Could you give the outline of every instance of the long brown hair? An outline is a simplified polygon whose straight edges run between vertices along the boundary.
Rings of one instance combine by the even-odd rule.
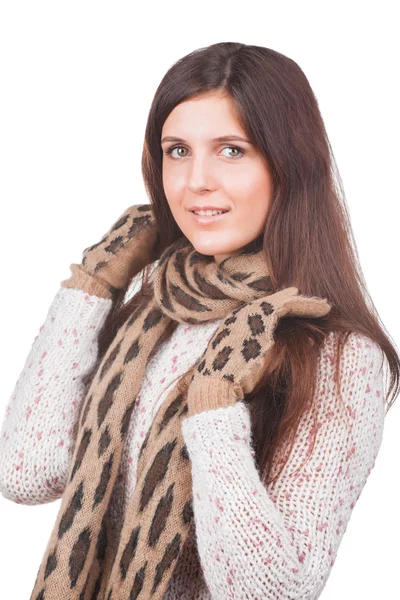
[[[290,317],[281,319],[276,329],[273,353],[262,380],[254,391],[245,397],[251,412],[253,441],[258,468],[269,480],[273,456],[283,440],[294,440],[300,419],[315,391],[318,354],[327,334],[335,331],[336,383],[339,394],[339,363],[343,345],[351,332],[358,332],[367,336],[380,347],[387,359],[390,373],[390,383],[386,398],[387,412],[398,394],[400,360],[395,346],[380,320],[366,286],[352,232],[342,184],[315,96],[304,73],[293,60],[270,48],[223,41],[194,51],[174,63],[163,78],[156,92],[148,115],[142,159],[142,171],[146,189],[154,210],[161,246],[165,248],[183,235],[172,214],[163,189],[161,133],[164,122],[175,106],[188,99],[209,92],[226,94],[233,100],[243,127],[252,142],[265,158],[273,173],[274,191],[264,231],[263,250],[268,261],[274,291],[296,285],[300,293],[327,298],[333,307],[325,318],[309,319]],[[117,297],[100,334],[98,361],[93,373],[118,329],[135,308],[151,296],[150,264],[141,273],[141,287],[128,302],[124,291]],[[170,336],[177,323],[173,322],[159,343]]]

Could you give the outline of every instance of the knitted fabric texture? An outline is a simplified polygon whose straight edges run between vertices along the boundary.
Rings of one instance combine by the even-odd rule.
[[[51,600],[62,597],[83,600],[94,598],[112,600],[125,598],[162,599],[187,536],[193,516],[190,460],[181,431],[183,418],[211,408],[226,407],[240,400],[257,385],[273,342],[273,333],[279,318],[286,315],[321,317],[329,312],[330,306],[324,299],[300,297],[296,288],[289,288],[273,294],[260,238],[218,265],[213,258],[198,253],[185,238],[180,238],[164,251],[152,276],[153,296],[149,302],[135,310],[120,328],[103,357],[86,395],[77,433],[76,444],[60,509],[38,572],[30,600]],[[158,411],[141,449],[137,473],[137,484],[117,537],[110,524],[109,513],[110,501],[121,461],[121,455],[131,415],[147,363],[160,338],[171,320],[193,324],[211,321],[224,318],[200,359],[170,392]]]
[[[379,469],[379,448],[382,440],[385,412],[385,388],[381,349],[367,337],[353,331],[345,344],[340,361],[340,400],[334,377],[336,332],[331,332],[321,348],[316,375],[316,390],[296,432],[296,441],[281,475],[272,482],[258,470],[248,421],[249,403],[241,401],[230,407],[198,413],[182,422],[182,431],[191,460],[194,517],[188,538],[180,553],[163,600],[217,600],[221,598],[246,598],[280,600],[284,598],[318,599],[325,584],[340,566],[341,545],[352,544],[351,533],[347,527],[361,496],[374,484],[374,464]],[[60,500],[65,487],[75,443],[73,428],[78,419],[86,393],[82,378],[96,362],[99,330],[112,307],[111,300],[89,295],[83,290],[60,287],[41,323],[4,412],[4,419],[0,435],[0,503],[7,512],[7,503],[32,506]],[[169,338],[162,343],[147,365],[127,433],[111,513],[114,528],[118,529],[136,485],[138,455],[144,439],[158,409],[175,383],[200,357],[221,320],[197,325],[179,324]],[[28,598],[36,575],[15,581],[5,575],[14,562],[11,553],[3,564],[3,590],[13,590],[11,598]],[[289,439],[278,450],[271,466],[276,470],[289,452]],[[3,544],[7,545],[7,535],[3,535]],[[40,547],[37,537],[32,544]]]

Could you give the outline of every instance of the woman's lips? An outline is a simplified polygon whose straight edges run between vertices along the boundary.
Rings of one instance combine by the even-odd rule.
[[[201,224],[207,224],[216,222],[222,219],[227,215],[229,214],[230,210],[226,212],[221,214],[213,215],[209,216],[199,215],[194,212],[191,212],[192,215],[197,222]]]

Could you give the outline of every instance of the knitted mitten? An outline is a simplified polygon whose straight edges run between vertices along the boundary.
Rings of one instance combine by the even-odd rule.
[[[326,299],[298,295],[298,288],[290,287],[241,306],[232,311],[216,330],[198,364],[188,389],[188,416],[203,411],[230,405],[244,398],[244,394],[250,393],[261,379],[267,355],[274,343],[274,331],[281,316],[289,315],[311,317],[320,317],[329,313],[331,307]]]
[[[146,203],[128,207],[102,238],[99,242],[86,248],[83,252],[81,264],[70,264],[71,276],[61,282],[61,286],[80,289],[90,294],[106,298],[113,298],[113,291],[127,288],[131,279],[147,265],[159,258],[156,248],[158,240],[158,233],[151,205]]]

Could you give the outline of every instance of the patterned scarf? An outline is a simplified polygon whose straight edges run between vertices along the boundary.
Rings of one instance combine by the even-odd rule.
[[[287,314],[318,317],[329,313],[330,305],[323,299],[300,296],[296,287],[273,293],[260,237],[218,265],[213,258],[197,252],[187,238],[181,237],[164,251],[151,276],[153,295],[151,300],[135,309],[119,329],[101,361],[85,397],[77,431],[76,443],[59,512],[36,578],[31,600],[83,600],[162,599],[193,520],[191,464],[181,431],[182,420],[198,412],[226,406],[241,400],[258,382],[273,342],[273,333],[279,318]],[[214,334],[201,358],[170,392],[158,411],[144,441],[139,458],[136,485],[118,534],[110,525],[109,510],[130,419],[150,355],[171,320],[183,323],[199,324],[225,318]],[[125,218],[100,242],[109,242],[107,252],[118,242],[122,246],[127,236],[121,235],[121,226],[127,227]],[[140,210],[147,211],[150,205],[141,205]],[[88,257],[96,245],[86,250]]]

